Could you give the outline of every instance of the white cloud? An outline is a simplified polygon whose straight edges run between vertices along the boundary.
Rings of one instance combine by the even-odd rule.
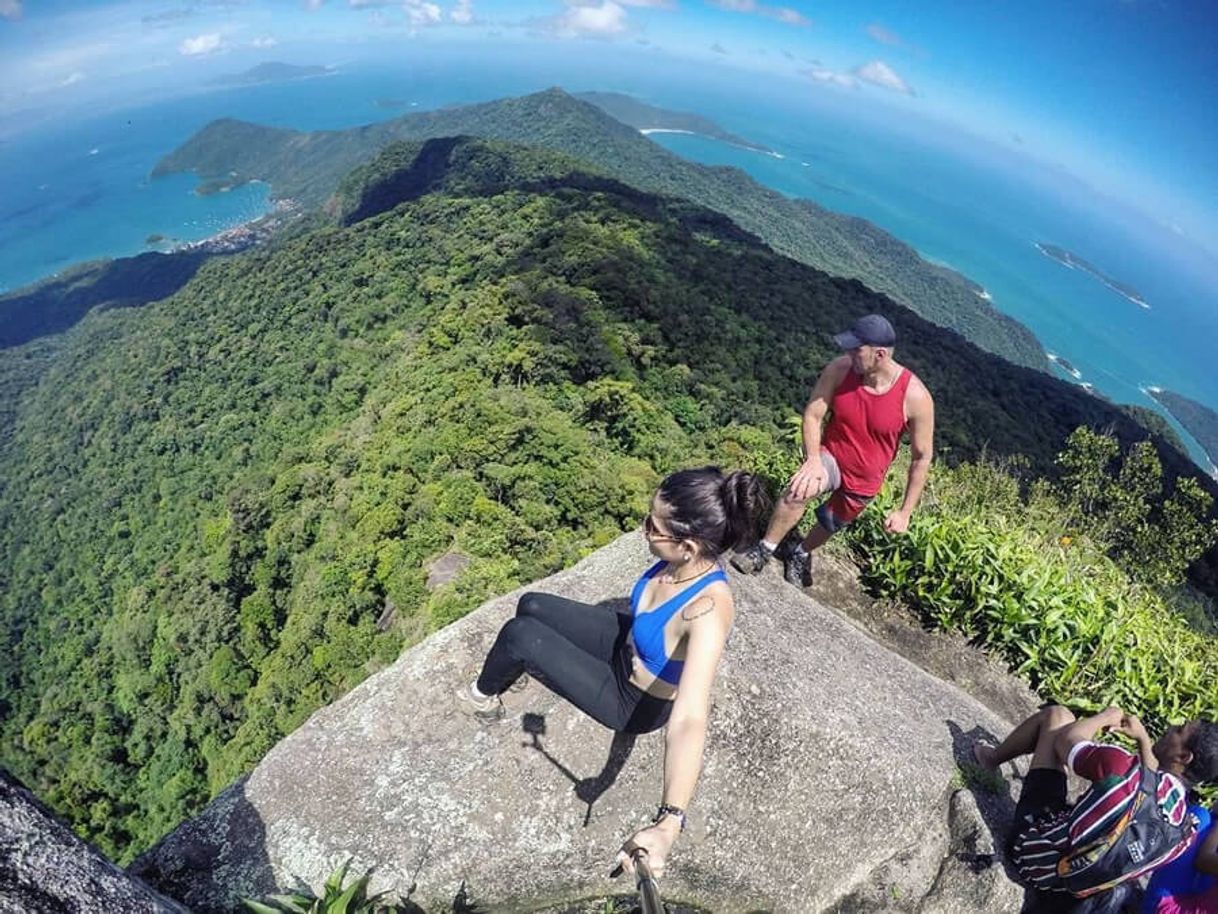
[[[708,0],[712,5],[730,12],[756,14],[793,26],[806,26],[811,25],[811,20],[793,8],[787,7],[775,7],[760,3],[755,0]]]
[[[278,43],[277,39],[272,36],[264,36],[253,39],[250,44],[253,48],[268,48],[275,47]]]
[[[325,0],[303,0],[303,4],[306,10],[311,11],[319,10],[324,4]]]
[[[405,0],[404,9],[411,25],[416,27],[435,24],[440,22],[442,18],[441,9],[437,4],[423,0]]]
[[[671,9],[675,4],[669,0],[618,0],[622,5],[634,7],[647,7]]]
[[[11,20],[16,20],[21,18],[22,14],[22,0],[0,0],[0,17]]]
[[[817,66],[803,72],[814,80],[835,85],[846,88],[857,88],[858,80],[851,74],[834,71],[823,67]]]
[[[179,52],[186,56],[200,56],[213,53],[221,49],[223,42],[222,36],[218,33],[206,33],[182,41],[179,46]]]
[[[168,28],[194,15],[194,10],[187,8],[174,8],[155,13],[147,14],[141,17],[141,22],[145,25],[155,28]]]
[[[627,29],[626,19],[627,15],[626,10],[614,0],[603,0],[599,5],[582,5],[572,6],[554,22],[554,31],[561,36],[568,37],[580,35],[610,35],[624,33]]]
[[[854,73],[859,79],[890,90],[910,95],[916,95],[914,89],[910,86],[884,62],[879,60],[874,60],[855,68]]]
[[[85,77],[83,73],[79,71],[74,71],[66,77],[59,83],[60,87],[67,87],[83,81]]]
[[[904,43],[899,35],[878,23],[872,23],[867,26],[866,31],[873,39],[880,43],[892,46],[902,46]]]
[[[800,26],[807,26],[811,24],[811,20],[795,10],[787,7],[773,8],[766,8],[762,7],[761,13],[789,25]]]
[[[472,0],[458,0],[457,4],[450,12],[450,20],[460,25],[470,25],[474,20],[474,14],[472,6]]]

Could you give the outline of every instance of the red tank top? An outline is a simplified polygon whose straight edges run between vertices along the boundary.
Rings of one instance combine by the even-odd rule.
[[[901,436],[907,425],[904,410],[905,395],[914,373],[903,367],[901,373],[888,391],[881,394],[870,393],[863,385],[861,376],[850,370],[836,390],[831,403],[832,415],[823,435],[822,446],[832,454],[839,466],[843,489],[859,495],[872,496],[878,493],[898,448]]]

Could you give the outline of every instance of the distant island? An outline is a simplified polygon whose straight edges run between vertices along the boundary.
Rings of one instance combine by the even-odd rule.
[[[1074,365],[1063,357],[1051,352],[1047,352],[1047,358],[1067,373],[1077,380],[1082,378],[1081,372]]]
[[[218,86],[244,86],[277,81],[286,81],[326,75],[334,72],[332,68],[325,66],[301,66],[277,62],[265,62],[240,73],[223,75],[211,80],[208,84]]]
[[[1140,292],[1128,285],[1108,276],[1086,260],[1063,248],[1051,244],[1036,242],[1036,247],[1046,256],[1072,269],[1079,269],[1089,273],[1111,289],[1144,309],[1150,310],[1150,306]]]
[[[1205,452],[1210,462],[1209,472],[1213,475],[1218,474],[1218,418],[1218,412],[1205,405],[1184,396],[1162,388],[1152,386],[1145,389],[1146,393],[1168,410],[1172,415],[1192,436]]]
[[[594,105],[620,122],[644,132],[679,132],[699,135],[715,139],[748,149],[775,156],[780,155],[769,148],[725,131],[714,122],[697,114],[668,110],[648,105],[630,96],[618,93],[604,92],[575,93],[575,97]]]

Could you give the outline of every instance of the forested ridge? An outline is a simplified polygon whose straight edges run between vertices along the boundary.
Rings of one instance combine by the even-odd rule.
[[[535,145],[572,155],[641,190],[685,198],[725,214],[779,252],[835,275],[856,278],[938,324],[957,330],[978,345],[1015,363],[1047,372],[1046,354],[1030,330],[980,298],[976,284],[954,271],[923,261],[911,247],[864,219],[835,213],[807,200],[793,200],[754,181],[738,168],[699,166],[669,152],[595,106],[555,88],[533,95],[415,114],[350,130],[304,133],[231,120],[213,121],[157,165],[153,175],[193,170],[206,182],[232,185],[255,179],[270,182],[274,196],[316,206],[329,196],[341,178],[395,140],[422,140],[463,134]]]
[[[1153,389],[1150,394],[1170,411],[1200,444],[1214,464],[1218,466],[1218,412],[1197,401],[1168,390]]]
[[[125,862],[252,765],[284,734],[412,643],[485,599],[558,569],[638,523],[659,474],[708,459],[736,466],[789,446],[791,422],[820,367],[834,354],[830,335],[864,312],[884,311],[898,328],[900,356],[937,396],[940,452],[947,461],[989,453],[1025,455],[1032,471],[1044,474],[1076,425],[1111,427],[1126,444],[1146,434],[1120,410],[1037,371],[1010,365],[851,280],[836,278],[776,254],[720,214],[682,200],[653,196],[548,152],[460,138],[394,147],[343,183],[329,210],[342,220],[232,258],[209,260],[176,295],[137,310],[94,311],[46,352],[42,342],[4,351],[5,378],[21,376],[21,360],[38,367],[38,381],[21,386],[0,446],[0,610],[6,658],[0,695],[2,762],[110,854]],[[427,565],[452,550],[472,559],[455,582],[430,591]]]

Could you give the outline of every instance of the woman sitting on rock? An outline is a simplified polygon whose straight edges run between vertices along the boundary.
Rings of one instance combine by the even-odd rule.
[[[525,672],[610,729],[638,735],[666,726],[663,796],[652,824],[636,832],[623,846],[620,860],[631,869],[630,852],[645,851],[654,874],[662,873],[668,853],[684,825],[686,810],[701,770],[712,683],[734,616],[733,598],[719,556],[757,541],[762,510],[769,502],[760,479],[739,470],[725,475],[715,466],[680,471],[665,478],[654,496],[642,528],[652,554],[659,559],[634,585],[629,613],[532,592],[521,597],[514,617],[502,627],[476,681],[458,692],[458,705],[481,720],[497,720],[504,715],[501,697]]]

